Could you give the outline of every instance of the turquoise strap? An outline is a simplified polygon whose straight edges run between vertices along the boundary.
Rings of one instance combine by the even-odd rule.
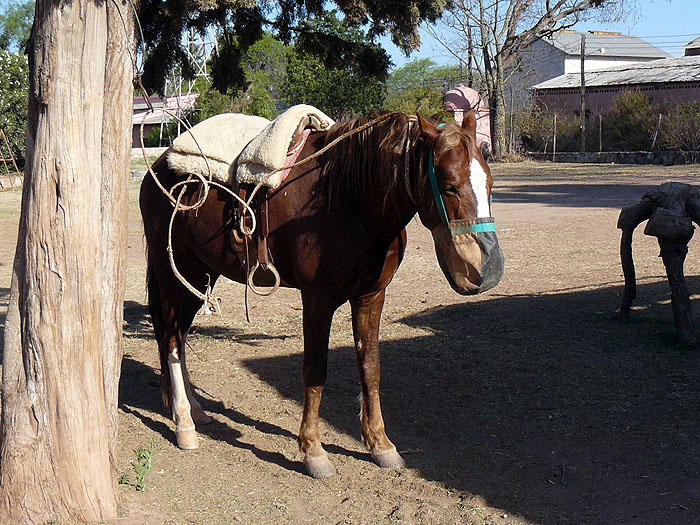
[[[452,235],[471,234],[475,233],[490,232],[496,232],[495,223],[492,218],[489,222],[480,222],[475,224],[467,225],[450,225],[449,229]]]
[[[446,208],[439,187],[434,166],[434,154],[432,149],[429,154],[429,168],[428,173],[435,200],[439,214],[443,223],[449,227],[452,235],[467,234],[486,232],[496,232],[495,224],[492,218],[490,221],[482,222],[466,226],[451,226],[446,212]],[[446,124],[440,124],[437,128],[441,128]],[[491,194],[490,201],[493,199]]]
[[[434,168],[434,155],[432,149],[429,154],[429,178],[433,192],[439,214],[443,223],[448,224],[448,219],[445,206],[444,201],[440,192]]]

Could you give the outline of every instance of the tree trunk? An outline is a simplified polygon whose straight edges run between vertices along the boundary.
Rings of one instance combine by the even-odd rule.
[[[504,81],[501,66],[498,58],[493,61],[496,62],[493,73],[492,85],[489,93],[491,117],[491,134],[493,154],[495,158],[500,158],[506,151],[506,109],[504,93]]]
[[[506,104],[503,95],[503,84],[495,83],[493,95],[491,98],[491,143],[493,146],[493,157],[500,158],[506,150]]]
[[[132,76],[127,47],[132,44],[131,13],[125,7],[120,18],[114,3],[79,1],[37,0],[30,49],[30,84],[26,163],[22,207],[5,332],[0,440],[0,523],[44,523],[49,519],[95,521],[116,518],[116,476],[111,460],[116,439],[116,393],[121,355],[121,326],[125,260],[126,196],[129,124],[132,93],[127,81]]]
[[[131,60],[135,49],[133,16],[127,4],[123,4],[121,15],[113,2],[107,2],[108,40],[102,127],[102,186],[101,190],[102,232],[102,272],[110,278],[102,280],[102,310],[104,387],[107,410],[110,459],[114,462],[114,453],[116,448],[118,407],[118,389],[123,351],[122,344],[122,335],[126,273],[126,260],[128,245],[128,191],[132,138],[133,92],[134,65]]]

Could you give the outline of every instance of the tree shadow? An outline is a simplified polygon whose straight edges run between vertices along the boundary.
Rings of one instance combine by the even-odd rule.
[[[559,180],[541,184],[522,185],[506,188],[495,188],[494,193],[494,202],[508,204],[539,204],[556,207],[607,208],[619,208],[636,203],[644,194],[657,188],[659,185],[646,185],[617,183],[597,183],[589,181],[585,184],[571,184]]]
[[[224,340],[253,345],[263,345],[265,341],[276,340],[284,340],[290,337],[284,334],[273,336],[227,327],[214,325],[208,326],[197,325],[189,332],[192,336],[199,335],[219,340]],[[125,337],[132,339],[153,340],[153,331],[147,306],[139,302],[127,300],[124,307],[124,320],[123,333]]]
[[[700,510],[700,444],[698,440],[700,352],[677,349],[667,282],[640,284],[638,301],[627,323],[621,324],[612,317],[622,289],[620,285],[535,295],[492,296],[480,301],[432,309],[403,319],[403,323],[432,333],[415,339],[382,341],[383,408],[388,431],[399,450],[408,450],[406,461],[427,479],[486,498],[488,504],[541,523],[685,523]],[[338,431],[359,437],[356,399],[358,388],[352,347],[330,351],[328,380],[320,415]],[[288,398],[301,402],[286,386],[295,355],[244,361],[249,369]],[[687,278],[690,289],[700,289],[700,278]]]

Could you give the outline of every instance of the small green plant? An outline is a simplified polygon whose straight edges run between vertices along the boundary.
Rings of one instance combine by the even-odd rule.
[[[119,484],[129,485],[133,485],[137,491],[144,491],[146,488],[146,479],[147,475],[152,468],[153,453],[155,449],[156,445],[154,440],[151,440],[149,446],[145,448],[140,447],[133,450],[137,458],[130,463],[135,475],[135,480],[133,483],[130,481],[129,472],[125,472],[119,479]]]

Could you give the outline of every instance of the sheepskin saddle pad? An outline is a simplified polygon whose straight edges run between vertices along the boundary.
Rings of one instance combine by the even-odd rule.
[[[293,145],[306,128],[318,131],[327,129],[336,122],[313,106],[301,104],[291,107],[266,126],[263,130],[245,146],[237,160],[237,167],[236,180],[240,183],[263,184],[271,188],[279,187],[287,171],[282,171],[288,156],[295,150],[297,155],[304,143],[295,148]]]
[[[169,167],[181,175],[194,174],[209,177],[225,182],[233,182],[234,178],[239,182],[256,184],[262,181],[267,187],[276,188],[281,184],[284,172],[279,170],[270,176],[271,172],[283,168],[291,153],[298,154],[301,147],[300,140],[305,129],[324,130],[334,124],[333,120],[321,111],[309,105],[298,105],[290,108],[272,122],[262,117],[231,113],[216,115],[198,124],[176,138],[167,157]]]
[[[169,167],[176,172],[183,175],[194,174],[209,178],[210,174],[215,179],[226,182],[231,178],[229,172],[232,164],[246,145],[271,122],[263,117],[231,113],[227,113],[211,117],[199,123],[175,139],[167,158]]]

